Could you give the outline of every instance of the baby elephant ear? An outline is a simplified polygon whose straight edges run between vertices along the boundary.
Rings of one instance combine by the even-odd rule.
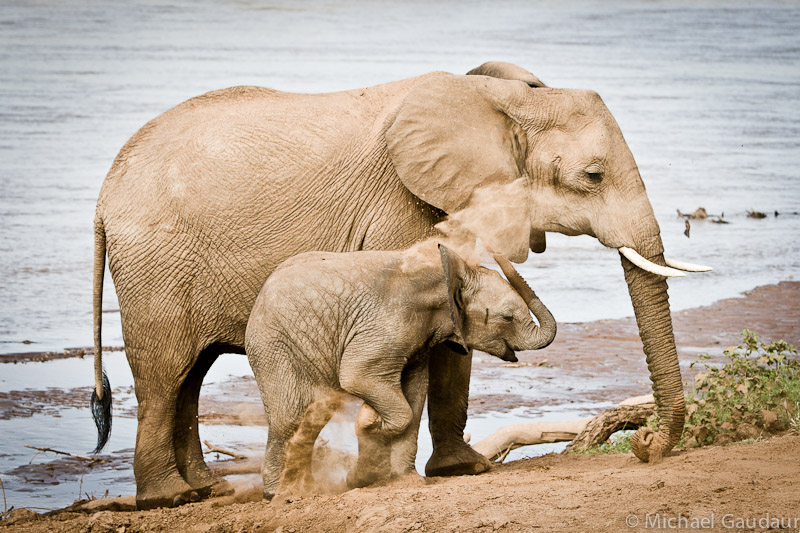
[[[469,352],[464,335],[464,305],[462,292],[463,282],[467,267],[466,263],[456,254],[440,243],[438,246],[440,252],[448,296],[448,303],[453,324],[455,342],[463,349],[465,354]]]
[[[481,75],[510,80],[517,80],[525,82],[528,86],[536,88],[547,87],[540,79],[528,71],[516,65],[507,62],[489,61],[469,71],[466,75]]]

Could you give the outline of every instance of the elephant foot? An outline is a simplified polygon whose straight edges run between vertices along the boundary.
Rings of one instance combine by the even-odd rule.
[[[138,510],[148,510],[163,507],[176,507],[187,503],[200,501],[201,497],[199,493],[185,482],[182,477],[170,483],[162,483],[152,489],[137,490],[136,504]]]
[[[190,463],[185,472],[181,472],[185,480],[198,495],[202,499],[213,497],[229,496],[235,492],[233,486],[223,478],[209,469],[203,461],[196,463]]]
[[[139,498],[137,495],[136,504],[137,510],[148,510],[165,507],[177,507],[192,502],[197,502],[201,500],[200,495],[194,490],[190,489],[170,497],[170,496]]]
[[[201,499],[212,497],[219,497],[228,496],[234,494],[235,490],[229,482],[222,478],[217,478],[212,484],[197,488],[194,489]]]
[[[368,486],[378,482],[386,481],[387,477],[385,469],[378,469],[366,467],[359,467],[358,465],[349,471],[346,478],[346,482],[348,489],[360,488]]]
[[[235,490],[232,484],[223,478],[219,478],[211,487],[211,496],[216,497],[224,496],[228,496],[234,494]]]
[[[435,448],[433,453],[426,465],[425,472],[427,477],[442,476],[471,475],[480,474],[490,469],[491,465],[487,458],[475,451],[465,443],[464,444],[452,447],[439,446]]]

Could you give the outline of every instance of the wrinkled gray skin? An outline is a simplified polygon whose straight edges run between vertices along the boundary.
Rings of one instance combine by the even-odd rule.
[[[238,87],[212,92],[178,105],[144,126],[122,149],[105,180],[98,200],[95,224],[94,307],[96,354],[100,354],[101,294],[106,250],[119,301],[126,354],[134,377],[139,416],[134,466],[140,508],[175,504],[231,488],[204,464],[197,428],[197,400],[204,375],[220,353],[243,351],[245,329],[252,306],[265,279],[284,260],[305,251],[400,250],[432,235],[446,213],[471,213],[480,209],[490,189],[493,216],[465,216],[484,243],[518,263],[525,259],[529,250],[544,251],[546,231],[593,235],[608,247],[628,246],[656,264],[665,265],[659,229],[635,162],[612,115],[595,92],[546,88],[522,68],[493,62],[465,76],[436,73],[368,88],[329,94],[290,94],[257,87]],[[684,416],[682,388],[664,279],[622,261],[651,374],[660,415],[660,431],[636,442],[639,458],[668,451],[680,437]],[[463,442],[471,361],[440,344],[431,349],[428,409],[434,450],[425,470],[430,475],[480,473],[490,464]],[[100,356],[95,367],[97,395],[103,395]]]
[[[479,349],[508,361],[516,361],[515,350],[536,350],[551,344],[557,330],[553,317],[533,293],[525,300],[496,272],[482,267],[472,268],[453,251],[430,240],[407,251],[365,251],[340,254],[320,252],[302,254],[286,261],[268,278],[255,303],[246,331],[245,348],[258,383],[267,416],[269,435],[263,467],[264,493],[267,498],[274,496],[284,464],[287,442],[295,433],[309,404],[341,390],[364,400],[369,407],[360,413],[357,424],[361,450],[372,445],[372,453],[362,453],[348,480],[350,486],[364,486],[383,476],[373,451],[383,438],[399,437],[396,445],[391,447],[389,470],[392,477],[414,473],[418,430],[428,384],[427,357],[432,347],[447,342],[463,348],[463,357],[469,357],[469,349]],[[529,309],[535,313],[541,328],[531,318]]]

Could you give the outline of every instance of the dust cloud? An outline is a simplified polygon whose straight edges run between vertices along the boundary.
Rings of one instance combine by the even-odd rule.
[[[492,183],[476,190],[467,206],[449,216],[443,221],[436,225],[436,229],[442,234],[442,242],[457,253],[472,266],[492,260],[491,250],[505,251],[509,258],[516,261],[527,257],[529,242],[528,234],[531,222],[528,201],[529,193],[524,179],[519,179],[509,183]]]
[[[339,449],[337,445],[356,438],[353,431],[345,431],[346,423],[354,419],[353,407],[361,403],[360,399],[343,392],[333,392],[309,405],[297,430],[288,443],[284,469],[281,476],[275,500],[293,496],[338,493],[347,490],[345,479],[347,473],[356,463],[356,455]],[[332,420],[337,423],[331,425],[339,431],[333,431],[328,440],[317,443],[317,438],[324,427]]]

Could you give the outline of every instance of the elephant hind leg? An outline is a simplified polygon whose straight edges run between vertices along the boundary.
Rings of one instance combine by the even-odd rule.
[[[268,432],[268,437],[265,455],[262,464],[263,494],[265,500],[272,500],[278,490],[279,483],[284,467],[286,456],[287,439],[283,433],[270,426]]]
[[[134,465],[134,473],[137,485],[136,501],[138,509],[143,510],[159,507],[171,507],[199,499],[199,495],[184,479],[178,471],[173,438],[174,432],[177,399],[179,394],[179,379],[180,371],[174,354],[159,354],[167,356],[156,360],[153,349],[135,348],[126,343],[126,352],[133,371],[138,407],[138,421]],[[162,365],[156,370],[146,363],[153,360],[167,361],[168,365]]]
[[[233,487],[225,480],[210,470],[204,460],[199,434],[198,405],[199,396],[204,376],[221,353],[242,353],[241,348],[217,344],[213,344],[202,351],[180,387],[177,399],[175,428],[173,437],[178,470],[188,484],[203,498],[209,496],[221,496],[233,493]]]

